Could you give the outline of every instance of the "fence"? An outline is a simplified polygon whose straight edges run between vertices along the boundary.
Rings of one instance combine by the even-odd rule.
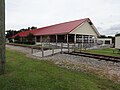
[[[42,44],[34,46],[33,48],[32,46],[31,53],[33,54],[41,52],[40,53],[41,57],[48,56],[46,55],[50,56],[48,55],[53,55],[57,53],[59,53],[63,54],[65,52],[73,52],[74,51],[75,53],[76,49],[78,51],[85,50],[95,45],[93,44],[95,43],[87,44],[89,43],[84,43],[83,45],[80,43],[42,43]]]

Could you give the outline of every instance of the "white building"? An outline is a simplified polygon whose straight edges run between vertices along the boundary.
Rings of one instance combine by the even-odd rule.
[[[112,43],[112,38],[98,38],[98,43],[102,45],[108,44],[111,45]]]
[[[120,35],[116,35],[115,38],[115,47],[116,49],[120,49]]]
[[[91,46],[89,45],[93,46],[97,41],[97,37],[101,36],[100,35],[96,28],[92,22],[89,18],[84,18],[86,19],[83,19],[67,22],[62,23],[53,25],[40,28],[39,28],[35,30],[31,30],[23,32],[21,32],[12,37],[15,38],[16,36],[20,36],[22,39],[22,40],[26,38],[29,33],[32,33],[34,35],[34,39],[36,43],[37,44],[46,42],[55,43],[79,43],[83,45],[89,44],[87,45]]]

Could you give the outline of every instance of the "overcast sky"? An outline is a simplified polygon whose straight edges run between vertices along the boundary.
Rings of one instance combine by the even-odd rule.
[[[51,25],[63,22],[74,20],[85,18],[90,18],[100,33],[100,34],[109,35],[114,35],[118,32],[120,32],[120,0],[6,0],[6,30],[13,29],[13,30],[17,30],[28,27],[35,26],[39,28],[45,26]]]

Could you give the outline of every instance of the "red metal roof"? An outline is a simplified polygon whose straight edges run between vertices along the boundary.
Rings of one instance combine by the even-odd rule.
[[[17,34],[14,36],[13,37],[13,38],[17,36],[18,35],[21,37],[25,37],[30,33],[31,33],[36,36],[43,35],[48,35],[61,34],[65,34],[69,33],[74,30],[74,29],[80,25],[84,22],[88,20],[90,18],[84,18],[86,19],[82,19],[68,22],[58,24],[44,27],[36,29],[37,30],[32,30],[21,32]]]

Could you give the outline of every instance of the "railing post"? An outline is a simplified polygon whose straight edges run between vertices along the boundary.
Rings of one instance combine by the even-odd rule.
[[[69,42],[68,45],[68,54],[70,51]]]
[[[35,53],[33,51],[33,47],[31,47],[31,54]]]
[[[76,48],[76,43],[74,43],[74,53]]]
[[[61,43],[61,54],[63,54],[63,43]]]
[[[84,36],[82,34],[82,46],[81,47],[83,51],[84,45]]]
[[[41,44],[41,45],[42,57],[44,57],[44,53],[43,44]]]
[[[52,55],[54,55],[54,46],[52,46]]]

